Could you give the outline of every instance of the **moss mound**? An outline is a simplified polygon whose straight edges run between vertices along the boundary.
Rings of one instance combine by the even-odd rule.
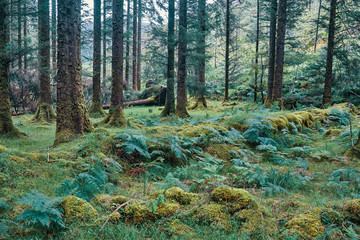
[[[232,145],[224,144],[211,144],[207,149],[206,147],[206,152],[210,154],[212,156],[226,161],[230,161],[233,157],[233,152],[238,152],[238,147]]]
[[[360,199],[356,199],[345,202],[343,205],[343,207],[342,209],[345,214],[345,217],[354,222],[358,224],[360,224]]]
[[[230,217],[228,213],[226,212],[226,208],[224,205],[216,203],[208,203],[210,204],[205,204],[195,210],[195,214],[193,216],[194,220],[195,220],[201,223],[207,223],[214,227],[218,228],[227,229],[231,226]]]
[[[170,223],[169,231],[170,233],[173,237],[186,238],[188,238],[186,237],[192,238],[194,234],[193,229],[185,224],[181,223],[182,222],[178,219],[174,220]]]
[[[185,192],[185,191],[178,187],[175,187],[165,190],[165,195],[164,192],[164,190],[160,190],[155,192],[152,194],[151,193],[151,198],[156,199],[161,193],[162,195],[163,193],[167,201],[174,201],[182,205],[186,205],[194,202],[198,199],[198,195],[197,194]]]
[[[73,222],[76,221],[87,222],[91,222],[95,220],[98,216],[97,212],[89,203],[84,200],[74,196],[66,196],[61,203],[61,206],[64,210],[64,214],[65,220]]]
[[[285,227],[286,228],[290,230],[290,232],[299,234],[304,238],[308,239],[309,238],[314,238],[320,235],[324,232],[325,229],[320,219],[319,212],[320,211],[312,211],[312,212],[301,214],[296,216],[290,220],[284,225]]]

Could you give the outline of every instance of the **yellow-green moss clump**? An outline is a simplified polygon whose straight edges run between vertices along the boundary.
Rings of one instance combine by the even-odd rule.
[[[165,192],[165,199],[168,201],[174,201],[180,203],[178,204],[186,205],[194,202],[198,199],[198,195],[193,193],[190,193],[186,192],[178,187],[172,187],[174,188],[167,189]],[[160,190],[151,194],[151,198],[156,199],[160,194],[164,194],[164,190]]]
[[[64,214],[65,220],[73,222],[80,222],[78,221],[85,222],[91,222],[95,220],[98,216],[97,212],[89,203],[82,199],[78,198],[74,196],[66,196],[61,203],[61,206],[64,210]]]
[[[110,206],[110,202],[112,198],[110,195],[106,194],[99,194],[101,195],[97,195],[97,196],[94,201],[95,201],[95,203],[100,205],[103,208],[109,208]]]
[[[343,206],[342,210],[345,214],[345,217],[349,219],[349,220],[359,224],[360,222],[360,199],[353,199],[355,200],[351,200],[344,203]]]
[[[129,202],[129,198],[128,198],[124,196],[120,195],[118,196],[112,197],[110,201],[110,206],[112,206],[116,207],[127,202],[128,200]]]
[[[236,220],[242,224],[241,230],[247,231],[247,232],[251,233],[255,231],[260,227],[262,228],[265,227],[264,220],[264,215],[262,211],[249,209],[245,209],[243,210],[238,212],[234,215]]]
[[[193,229],[185,224],[181,223],[182,222],[178,219],[174,220],[170,223],[170,225],[169,230],[171,235],[174,237],[179,237],[184,238],[189,237],[191,238],[194,234]]]
[[[341,131],[343,130],[334,128],[330,128],[322,134],[324,135],[322,136],[327,137],[334,137],[338,136],[343,132]]]
[[[211,224],[212,227],[227,229],[231,226],[230,217],[229,213],[226,210],[226,209],[225,205],[220,204],[216,203],[208,203],[210,204],[205,204],[201,206],[195,210],[195,215],[193,215],[194,220],[198,221],[198,222]]]
[[[0,145],[0,153],[2,153],[6,151],[6,148],[4,146]]]
[[[149,220],[153,221],[155,218],[155,214],[152,212],[150,210],[146,203],[142,201],[135,201],[137,202],[132,202],[125,206],[124,210],[124,214],[126,218],[127,221],[135,223],[139,223]]]
[[[211,144],[207,149],[206,147],[206,152],[210,154],[212,156],[226,161],[230,161],[233,157],[234,153],[232,152],[238,152],[238,147],[232,145],[224,144]]]
[[[232,188],[225,186],[221,186],[216,188],[212,191],[211,196],[212,200],[218,203],[225,203],[230,212],[235,212],[241,209],[250,208],[254,209],[258,209],[260,207],[259,206],[250,193],[244,189]]]
[[[340,225],[343,223],[344,219],[343,215],[339,212],[331,208],[325,208],[319,212],[320,216],[320,219],[323,224],[326,225],[334,224],[339,226]]]
[[[296,216],[292,219],[287,222],[284,226],[288,229],[291,231],[289,232],[300,234],[304,239],[307,238],[314,238],[322,234],[325,230],[319,217],[319,211],[312,211],[312,212],[301,214]]]
[[[156,214],[161,218],[168,217],[174,216],[173,215],[181,208],[180,205],[177,203],[166,203],[164,204],[162,203],[157,206]]]

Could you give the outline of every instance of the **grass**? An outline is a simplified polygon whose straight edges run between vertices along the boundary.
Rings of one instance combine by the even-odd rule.
[[[15,125],[28,137],[23,139],[0,139],[0,144],[8,149],[5,155],[0,155],[0,198],[5,199],[8,205],[15,207],[19,198],[35,189],[48,196],[56,196],[56,189],[66,180],[89,169],[94,163],[91,156],[78,156],[78,150],[83,146],[89,147],[92,153],[117,160],[124,168],[124,172],[117,172],[111,175],[110,180],[119,188],[112,194],[119,193],[137,199],[144,199],[143,193],[144,185],[147,192],[157,191],[159,185],[163,186],[167,185],[166,173],[173,173],[175,177],[193,169],[170,166],[160,162],[141,166],[128,163],[124,156],[119,157],[109,146],[107,135],[99,135],[95,133],[89,133],[68,143],[52,147],[55,136],[55,124],[43,125],[29,123],[32,115],[24,115],[13,118]],[[247,145],[241,140],[237,146],[252,151],[255,157],[250,157],[249,164],[257,164],[264,170],[263,174],[273,168],[283,170],[287,168],[311,179],[306,184],[290,190],[291,195],[286,193],[270,195],[265,195],[261,188],[244,183],[244,178],[239,177],[239,173],[230,162],[225,162],[224,167],[220,172],[212,172],[211,166],[204,167],[203,172],[207,177],[200,174],[194,174],[180,182],[195,192],[202,194],[208,194],[211,189],[218,185],[228,185],[246,187],[265,208],[271,213],[267,218],[276,223],[279,219],[288,219],[300,213],[305,212],[312,208],[329,206],[329,204],[340,205],[347,200],[353,198],[351,194],[352,190],[349,186],[339,191],[334,187],[326,185],[333,171],[342,168],[360,168],[359,162],[349,160],[342,157],[345,151],[344,146],[348,145],[340,137],[328,138],[323,137],[321,132],[314,129],[302,135],[292,136],[296,144],[307,144],[312,149],[308,160],[308,169],[303,169],[294,165],[281,166],[269,161],[264,161],[264,152],[256,150],[253,146]],[[121,220],[118,224],[108,224],[101,232],[98,225],[79,226],[75,224],[68,225],[68,229],[55,236],[36,231],[22,235],[13,235],[13,239],[86,239],[168,239],[172,236],[169,230],[169,224],[176,217],[161,219],[153,223],[145,223],[137,225],[124,224]],[[197,110],[189,111],[191,118],[185,120],[173,118],[159,119],[160,110],[158,106],[150,107],[132,107],[124,109],[126,116],[132,121],[141,121],[146,126],[160,125],[181,126],[182,124],[219,118],[225,116],[232,117],[222,123],[228,127],[229,121],[238,122],[260,115],[267,117],[289,112],[271,112],[251,103],[245,102],[239,102],[235,107],[223,107],[221,102],[210,102],[209,110]],[[200,239],[254,239],[255,233],[240,233],[240,226],[229,231],[200,224],[188,219],[186,223]],[[266,230],[258,230],[256,239],[279,239],[279,232],[274,232],[270,238]],[[276,154],[284,153],[286,159],[294,162],[295,154],[286,147]],[[144,174],[148,171],[156,171],[161,168],[163,172],[144,180]],[[113,128],[108,130],[110,135],[125,130]],[[281,237],[281,239],[297,239],[295,235],[289,234]],[[109,214],[92,202],[101,214]],[[190,156],[192,164],[197,165],[196,156]],[[215,175],[221,175],[221,180],[215,180]],[[22,158],[15,160],[10,160],[13,156]],[[150,134],[146,136],[150,140],[154,137]],[[204,177],[205,180],[199,181],[198,177]],[[102,119],[92,119],[93,123]],[[12,212],[6,214],[8,220]]]

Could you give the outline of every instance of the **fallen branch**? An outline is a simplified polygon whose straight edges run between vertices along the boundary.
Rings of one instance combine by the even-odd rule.
[[[114,212],[111,213],[105,222],[100,229],[100,231],[102,230],[109,221],[112,215],[116,213],[119,209],[125,206],[131,202],[132,200],[132,199],[122,204],[116,208]]]

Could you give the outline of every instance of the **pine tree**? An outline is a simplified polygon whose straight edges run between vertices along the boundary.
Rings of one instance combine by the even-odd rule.
[[[91,116],[98,117],[105,115],[105,113],[102,107],[101,98],[101,0],[94,0],[94,30],[93,53],[93,96],[91,105],[89,109],[89,113]]]
[[[280,109],[282,109],[283,105],[282,99],[283,77],[284,57],[286,29],[287,11],[286,7],[287,5],[287,0],[279,0],[278,17],[277,37],[276,42],[276,48],[275,71],[274,81],[273,96],[273,101],[277,101],[279,104]]]
[[[33,121],[52,122],[55,118],[55,114],[53,110],[51,95],[50,80],[50,15],[50,6],[49,0],[38,0],[38,32],[39,54],[39,74],[40,90],[40,94],[39,99],[37,105],[37,110],[33,118]]]
[[[322,104],[325,106],[327,105],[331,105],[332,101],[332,93],[331,95],[333,72],[332,74],[333,64],[333,58],[334,48],[335,42],[334,44],[335,32],[335,24],[336,12],[337,0],[331,0],[330,16],[329,25],[328,39],[327,56],[326,68],[325,79],[325,84],[324,89],[323,100]]]
[[[81,0],[63,0],[58,2],[58,43],[57,66],[58,70],[57,79],[57,102],[56,109],[57,115],[55,144],[57,144],[68,141],[77,136],[82,135],[86,132],[92,131],[93,127],[87,112],[83,93],[83,89],[81,79],[81,68],[82,70],[80,51],[80,39],[81,17]]]
[[[112,13],[112,68],[111,91],[111,104],[108,115],[106,117],[100,124],[105,124],[105,126],[125,127],[125,115],[123,109],[123,61],[124,63],[123,54],[123,40],[124,36],[123,23],[123,0],[113,0]]]
[[[7,24],[8,18],[8,0],[0,0],[0,135],[5,135],[9,137],[18,137],[21,135],[18,129],[14,127],[11,116],[11,112],[10,108],[11,108],[9,88],[8,67],[9,69],[9,59],[5,51],[8,39],[8,28]]]
[[[175,0],[169,0],[168,13],[168,29],[167,48],[168,52],[167,63],[167,90],[165,106],[161,114],[161,116],[166,116],[171,115],[175,113],[175,101],[174,84],[175,72],[174,74],[175,56],[175,4]]]

